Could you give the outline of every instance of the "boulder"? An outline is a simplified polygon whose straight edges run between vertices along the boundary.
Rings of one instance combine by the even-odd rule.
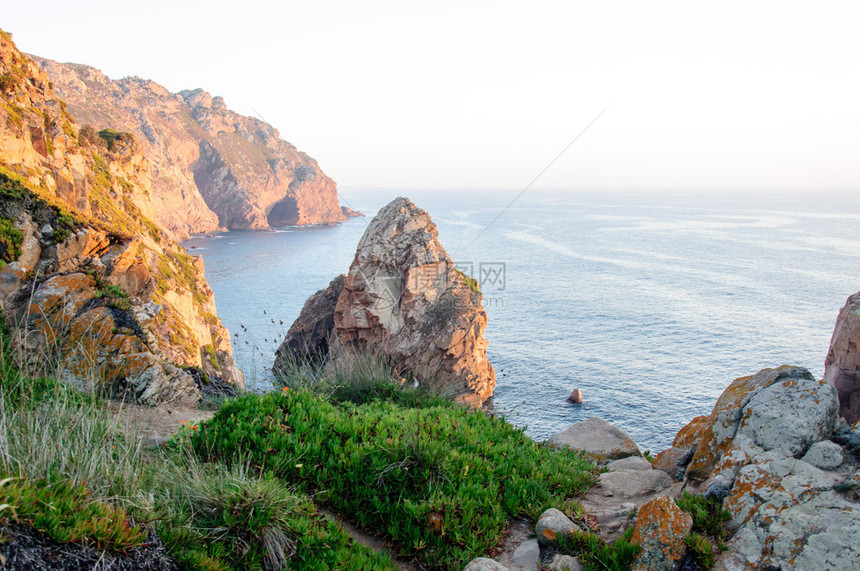
[[[578,389],[574,389],[571,393],[567,400],[575,404],[579,404],[583,402],[582,390]]]
[[[802,458],[802,460],[822,470],[834,470],[843,463],[843,452],[841,446],[830,440],[819,442],[813,445]]]
[[[471,561],[464,567],[463,571],[508,571],[508,568],[489,558],[479,557]]]
[[[860,348],[860,291],[850,296],[838,315],[828,352],[825,361],[825,368],[824,379],[833,385],[837,390],[839,401],[839,413],[850,425],[860,419]]]
[[[544,545],[557,545],[557,539],[559,535],[569,534],[580,529],[577,525],[568,518],[564,513],[557,509],[553,508],[549,508],[541,514],[536,525],[536,533],[538,542]]]
[[[555,448],[565,447],[581,451],[588,458],[597,462],[601,462],[633,456],[641,456],[641,452],[635,442],[623,431],[600,418],[593,417],[584,421],[574,424],[563,431],[550,437],[547,442]]]
[[[276,352],[276,358],[273,370],[280,371],[285,365],[285,360],[292,359],[304,360],[325,356],[328,352],[334,328],[334,310],[342,290],[346,276],[340,275],[330,282],[327,288],[318,291],[306,301],[298,319],[291,326],[284,341]]]
[[[622,498],[631,498],[665,490],[673,485],[673,480],[668,474],[661,470],[622,470],[604,473],[598,477],[598,481],[602,495]]]
[[[459,395],[460,400],[477,405],[491,396],[495,385],[495,373],[487,358],[487,342],[484,335],[487,319],[477,282],[456,269],[454,262],[439,241],[437,230],[428,213],[405,198],[398,198],[381,209],[368,226],[361,240],[332,312],[330,300],[334,297],[334,288],[318,294],[317,301],[308,303],[291,330],[296,333],[295,340],[306,339],[308,330],[323,330],[330,321],[334,322],[333,336],[340,346],[364,348],[382,353],[401,374],[414,376],[421,384],[449,394]],[[288,343],[279,350],[284,357],[294,354]]]
[[[686,550],[685,538],[692,528],[692,517],[677,506],[670,496],[660,496],[646,504],[639,510],[631,541],[640,544],[642,549],[633,566],[633,571],[674,571],[684,555]]]
[[[710,416],[702,438],[686,471],[686,477],[694,481],[701,481],[707,478],[722,455],[731,448],[736,435],[748,436],[755,445],[767,450],[783,448],[798,456],[803,455],[811,445],[830,436],[836,425],[838,401],[834,387],[823,381],[817,381],[805,368],[786,366],[773,369],[764,369],[755,375],[736,379],[720,396]]]
[[[606,466],[607,471],[629,470],[652,470],[653,468],[652,464],[643,457],[637,456],[632,456],[610,462]]]

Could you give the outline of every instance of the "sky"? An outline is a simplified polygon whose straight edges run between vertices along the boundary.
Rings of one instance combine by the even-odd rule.
[[[605,1],[407,1],[365,0],[164,2],[67,1],[13,2],[3,7],[0,23],[23,51],[53,59],[93,65],[114,78],[134,75],[155,80],[173,91],[202,87],[241,113],[258,116],[278,128],[282,136],[315,158],[341,188],[489,189],[522,190],[600,113],[604,113],[533,185],[538,190],[794,191],[858,190],[860,183],[860,4],[855,1]]]

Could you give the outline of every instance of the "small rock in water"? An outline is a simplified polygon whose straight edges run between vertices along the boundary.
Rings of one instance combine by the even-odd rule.
[[[568,398],[568,401],[577,404],[582,403],[583,399],[581,389],[574,389]]]

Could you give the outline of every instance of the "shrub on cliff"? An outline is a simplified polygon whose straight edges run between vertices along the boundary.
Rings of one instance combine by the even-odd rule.
[[[316,499],[357,521],[364,528],[381,531],[395,540],[402,555],[415,556],[433,568],[458,568],[496,545],[509,519],[520,516],[534,518],[549,506],[559,507],[566,498],[585,491],[593,482],[592,466],[572,451],[555,451],[536,443],[502,419],[442,401],[418,409],[378,399],[360,404],[307,391],[286,390],[262,396],[250,395],[231,400],[192,439],[196,451],[209,459],[229,462],[238,458],[251,461],[260,471],[272,473],[304,490],[314,492]]]

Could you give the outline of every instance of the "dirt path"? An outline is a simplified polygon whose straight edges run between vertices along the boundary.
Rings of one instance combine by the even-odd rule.
[[[387,553],[398,568],[404,571],[420,571],[424,568],[417,563],[397,557],[388,546],[383,538],[373,535],[367,533],[348,521],[343,519],[333,512],[326,509],[319,510],[329,519],[336,522],[357,542],[375,551]]]
[[[164,405],[157,407],[147,407],[134,404],[112,403],[109,406],[116,418],[129,432],[142,434],[150,445],[160,445],[165,443],[185,425],[195,425],[214,416],[215,411],[188,406],[174,406]]]

